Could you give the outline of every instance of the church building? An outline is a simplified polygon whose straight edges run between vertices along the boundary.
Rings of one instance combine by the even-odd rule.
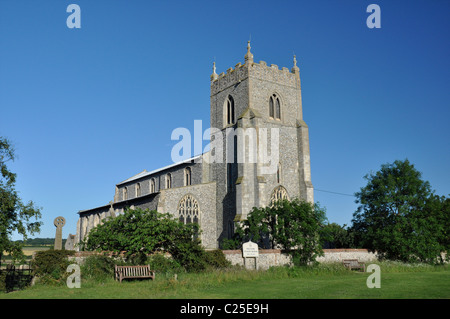
[[[89,234],[90,230],[107,218],[122,214],[127,207],[155,210],[162,213],[169,213],[184,223],[198,223],[201,229],[200,238],[203,246],[207,249],[219,248],[222,240],[233,236],[235,222],[244,220],[253,207],[264,207],[281,198],[292,199],[297,198],[313,203],[313,188],[311,180],[309,140],[308,126],[303,122],[300,76],[295,56],[291,70],[261,61],[255,63],[249,41],[244,65],[240,63],[217,75],[215,64],[210,79],[210,115],[211,127],[216,129],[211,135],[211,145],[223,138],[222,148],[212,148],[207,152],[184,161],[151,171],[144,171],[115,185],[114,200],[103,206],[79,211],[76,235],[70,235],[73,247]],[[275,169],[269,171],[258,153],[257,160],[239,160],[241,150],[249,151],[251,142],[260,145],[263,137],[268,139],[268,153],[278,151],[277,163],[270,163]],[[238,128],[245,132],[257,132],[253,137],[246,133],[243,139],[239,137],[242,147],[237,147]],[[223,161],[213,160],[220,157],[216,152],[223,152]],[[226,152],[232,148],[232,155]],[[235,135],[230,138],[230,132]]]

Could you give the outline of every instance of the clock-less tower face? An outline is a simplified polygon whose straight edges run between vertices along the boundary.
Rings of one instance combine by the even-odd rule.
[[[211,137],[212,141],[218,138],[222,138],[222,150],[212,149],[212,155],[224,161],[212,164],[212,178],[217,184],[217,194],[218,218],[224,217],[220,222],[225,228],[233,221],[245,219],[253,207],[263,207],[271,204],[272,199],[280,197],[292,199],[297,198],[313,202],[313,189],[311,181],[308,127],[303,120],[299,70],[294,56],[294,65],[291,69],[270,65],[263,61],[255,63],[249,44],[244,64],[239,63],[220,74],[216,74],[214,64],[214,72],[211,76],[211,126],[221,132]],[[223,151],[222,157],[217,156],[216,151]],[[266,157],[261,157],[261,150],[266,152]],[[256,158],[249,155],[252,150],[256,154]],[[241,129],[242,137],[238,137]]]

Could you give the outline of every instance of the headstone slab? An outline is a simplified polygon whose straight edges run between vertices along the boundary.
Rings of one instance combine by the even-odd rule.
[[[243,257],[245,258],[250,257],[254,257],[254,258],[259,256],[258,246],[256,243],[249,241],[245,243],[243,243],[242,247]]]
[[[67,239],[64,248],[65,246],[65,250],[74,250],[75,244],[75,235],[69,234],[69,235]]]

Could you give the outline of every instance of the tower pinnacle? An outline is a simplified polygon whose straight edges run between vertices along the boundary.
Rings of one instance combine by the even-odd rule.
[[[292,70],[291,68],[292,73],[298,73],[299,71],[299,67],[297,65],[296,55],[294,53],[293,62],[294,64]]]
[[[218,76],[216,72],[216,68],[215,61],[213,63],[213,74],[212,72],[210,79],[211,77],[211,81],[214,81],[218,79]]]
[[[247,52],[245,56],[245,60],[247,64],[247,61],[252,62],[253,62],[253,55],[250,51],[251,47],[250,45],[250,41],[248,41],[247,48]]]

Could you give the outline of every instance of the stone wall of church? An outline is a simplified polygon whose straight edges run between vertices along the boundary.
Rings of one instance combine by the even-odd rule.
[[[181,187],[185,185],[185,168],[190,167],[192,171],[191,180],[192,185],[198,184],[202,183],[202,178],[203,172],[202,167],[202,163],[183,163],[185,164],[180,164],[144,177],[125,183],[119,185],[117,190],[118,194],[117,195],[118,201],[124,200],[123,195],[123,189],[127,187],[128,200],[136,197],[136,184],[140,182],[141,188],[141,195],[150,194],[150,183],[153,178],[155,181],[155,192],[159,192],[161,190],[166,188],[166,177],[170,172],[172,179],[172,188]]]
[[[192,185],[161,190],[161,195],[158,211],[162,213],[171,213],[174,217],[179,218],[178,209],[181,199],[186,195],[192,195],[198,203],[200,212],[200,223],[202,245],[208,249],[214,249],[218,247],[218,240],[216,214],[216,182],[211,182],[209,183]]]
[[[211,126],[222,130],[223,147],[222,163],[214,165],[212,177],[217,183],[217,223],[221,229],[221,238],[230,236],[231,225],[234,218],[243,219],[254,206],[259,207],[269,205],[273,191],[278,186],[283,186],[286,190],[290,199],[297,198],[313,202],[310,168],[310,157],[307,125],[303,122],[299,69],[295,67],[290,71],[286,68],[279,69],[276,65],[269,66],[263,61],[256,63],[250,60],[243,65],[239,63],[234,68],[230,68],[224,73],[212,78],[211,87]],[[258,133],[265,129],[267,133],[267,140],[268,154],[271,154],[271,128],[279,129],[279,139],[275,142],[278,147],[279,158],[275,159],[270,173],[263,172],[261,164],[241,163],[232,165],[232,181],[236,183],[235,187],[229,188],[230,178],[227,177],[229,169],[226,156],[227,149],[224,131],[228,128],[255,128]],[[275,93],[281,102],[281,119],[274,119],[269,116],[269,99]],[[230,95],[234,101],[236,125],[226,125],[226,101]],[[281,163],[281,180],[277,181],[277,163]],[[257,147],[262,146],[259,139]]]
[[[261,61],[260,63],[253,63],[250,74],[251,79],[250,90],[250,103],[252,108],[257,111],[267,124],[281,124],[295,127],[296,121],[302,118],[301,110],[300,87],[297,81],[298,74],[290,73],[286,67],[281,70],[275,65],[267,66],[265,62]],[[269,99],[275,93],[281,102],[281,120],[270,118],[269,113]]]
[[[280,180],[278,183],[276,171],[271,174],[263,175],[265,184],[260,194],[261,198],[260,202],[262,206],[270,205],[271,196],[275,188],[280,185],[284,187],[288,193],[289,199],[302,198],[299,186],[299,175],[298,150],[295,146],[297,145],[297,131],[296,127],[276,125],[278,124],[267,123],[269,140],[272,139],[270,128],[278,128],[279,136],[279,141],[278,145],[279,149],[280,176]],[[272,152],[270,144],[268,142],[269,153]],[[275,171],[276,169],[276,165],[274,165]]]

